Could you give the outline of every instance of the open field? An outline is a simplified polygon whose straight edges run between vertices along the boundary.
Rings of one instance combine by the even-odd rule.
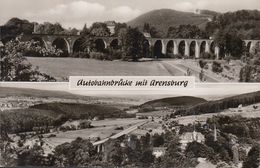
[[[139,123],[144,122],[144,120],[139,120],[132,118],[133,119],[128,118],[130,119],[111,119],[96,121],[92,121],[92,126],[93,124],[94,128],[80,130],[70,131],[65,132],[51,133],[56,135],[56,137],[46,138],[51,134],[46,134],[44,135],[44,139],[47,143],[53,147],[54,147],[61,144],[66,142],[70,142],[74,140],[78,137],[80,137],[86,139],[94,139],[98,137],[101,139],[109,138],[112,134],[116,134],[122,131],[123,130],[116,130],[114,129],[118,127],[122,127],[125,129]]]
[[[59,81],[63,81],[70,76],[82,76],[80,75],[87,76],[111,76],[115,75],[122,76],[140,76],[144,75],[147,76],[168,75],[172,75],[158,62],[153,61],[145,62],[136,62],[102,61],[90,59],[66,58],[45,58],[27,57],[28,61],[34,66],[39,66],[41,72],[44,72],[54,77]]]
[[[136,62],[114,61],[103,61],[91,59],[71,58],[51,58],[27,57],[28,60],[34,67],[39,66],[40,71],[50,75],[57,79],[57,81],[67,81],[69,76],[184,76],[189,68],[192,73],[192,75],[196,77],[196,81],[199,81],[199,77],[200,69],[198,66],[198,61],[192,60],[186,60],[164,59],[157,61]],[[211,68],[205,71],[206,82],[237,82],[238,78],[239,70],[241,67],[237,61],[233,61],[233,65],[230,66],[231,68],[230,72],[226,70],[221,74],[212,73]],[[223,76],[233,77],[231,79],[227,79],[229,78]],[[209,66],[210,64],[213,61],[209,61]]]
[[[257,108],[259,109],[254,109],[253,107],[254,105],[252,105],[246,106],[239,109],[237,108],[232,108],[221,111],[223,112],[218,113],[214,113],[198,115],[194,115],[181,117],[173,120],[180,122],[178,123],[185,125],[191,124],[195,121],[194,120],[201,122],[206,122],[207,119],[217,115],[223,115],[234,116],[239,115],[246,118],[260,118],[260,103],[256,104],[255,105],[259,107]]]

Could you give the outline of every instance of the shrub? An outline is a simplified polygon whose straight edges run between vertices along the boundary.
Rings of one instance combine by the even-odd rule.
[[[220,73],[223,72],[223,68],[219,62],[214,61],[212,65],[212,71],[216,73]]]
[[[121,126],[122,127],[116,127],[115,130],[123,130],[125,129]]]
[[[207,62],[202,60],[199,60],[199,64],[201,69],[204,69],[207,64]]]
[[[214,59],[217,57],[213,54],[208,52],[205,52],[201,53],[201,58],[206,59]]]
[[[88,53],[84,52],[75,52],[77,53],[73,53],[71,56],[71,57],[76,58],[90,58],[90,55]]]
[[[91,128],[92,126],[91,127],[91,122],[87,120],[81,120],[78,127],[81,129]]]
[[[99,52],[91,52],[90,54],[90,58],[96,59],[99,60],[112,60],[110,56],[107,54]]]
[[[259,75],[257,76],[259,69],[257,66],[251,65],[248,65],[244,66],[242,69],[241,67],[240,74],[240,82],[255,82],[259,81]]]
[[[183,59],[181,58],[185,57],[180,54],[175,54],[174,53],[173,58],[178,59]]]
[[[123,54],[121,50],[115,50],[111,49],[110,48],[109,53],[111,60],[117,60],[122,59],[122,56]]]

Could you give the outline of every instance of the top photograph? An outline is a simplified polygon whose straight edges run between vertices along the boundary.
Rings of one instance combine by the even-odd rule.
[[[207,0],[101,0],[0,0],[0,82],[68,82],[70,76],[195,76],[196,82],[215,83],[260,82],[260,5],[259,0],[221,0],[215,1]]]

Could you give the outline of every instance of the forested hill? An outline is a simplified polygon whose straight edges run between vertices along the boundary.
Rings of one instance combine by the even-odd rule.
[[[145,103],[140,106],[142,108],[149,107],[147,106],[154,107],[160,107],[177,106],[190,106],[197,105],[197,104],[206,102],[206,100],[201,98],[194,97],[188,96],[183,96],[179,97],[175,97],[159,99],[153,100]]]
[[[138,27],[140,31],[141,30],[143,29],[144,23],[147,23],[156,28],[161,34],[166,35],[169,27],[177,27],[180,25],[186,25],[190,24],[191,25],[195,25],[201,27],[205,27],[206,24],[212,16],[203,14],[197,14],[189,12],[184,12],[168,9],[161,9],[159,10],[154,10],[144,14],[128,22],[127,24],[132,27]]]
[[[242,39],[260,39],[260,11],[256,10],[241,10],[233,12],[229,12],[221,14],[216,17],[214,17],[213,21],[208,23],[205,29],[207,33],[212,34],[216,33],[220,30],[225,33],[226,32],[234,32],[238,34]]]
[[[256,92],[254,92],[230,97],[219,100],[206,102],[201,104],[199,104],[189,108],[180,110],[175,113],[175,115],[181,115],[183,116],[192,115],[195,113],[196,115],[210,113],[215,113],[220,112],[226,109],[232,108],[236,108],[240,105],[242,104],[244,106],[253,104],[258,103],[260,103],[260,91]]]

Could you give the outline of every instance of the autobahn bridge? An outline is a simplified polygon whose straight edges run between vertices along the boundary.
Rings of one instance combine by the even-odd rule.
[[[178,55],[185,56],[189,58],[200,58],[202,54],[206,52],[214,54],[218,60],[220,53],[220,49],[216,44],[213,39],[184,39],[162,38],[146,38],[143,44],[143,48],[145,52],[150,53],[149,55],[145,55],[144,57],[159,58],[166,57],[170,57],[170,55]],[[84,40],[82,40],[82,36],[78,35],[59,35],[37,34],[33,34],[29,35],[22,35],[22,41],[28,41],[32,40],[39,41],[42,46],[48,49],[54,46],[57,48],[67,52],[70,54],[80,51],[80,49]],[[95,46],[97,51],[102,51],[105,49],[110,48],[115,49],[119,47],[119,41],[118,37],[94,37]],[[260,40],[243,40],[248,52],[255,53],[256,47],[260,42]]]

